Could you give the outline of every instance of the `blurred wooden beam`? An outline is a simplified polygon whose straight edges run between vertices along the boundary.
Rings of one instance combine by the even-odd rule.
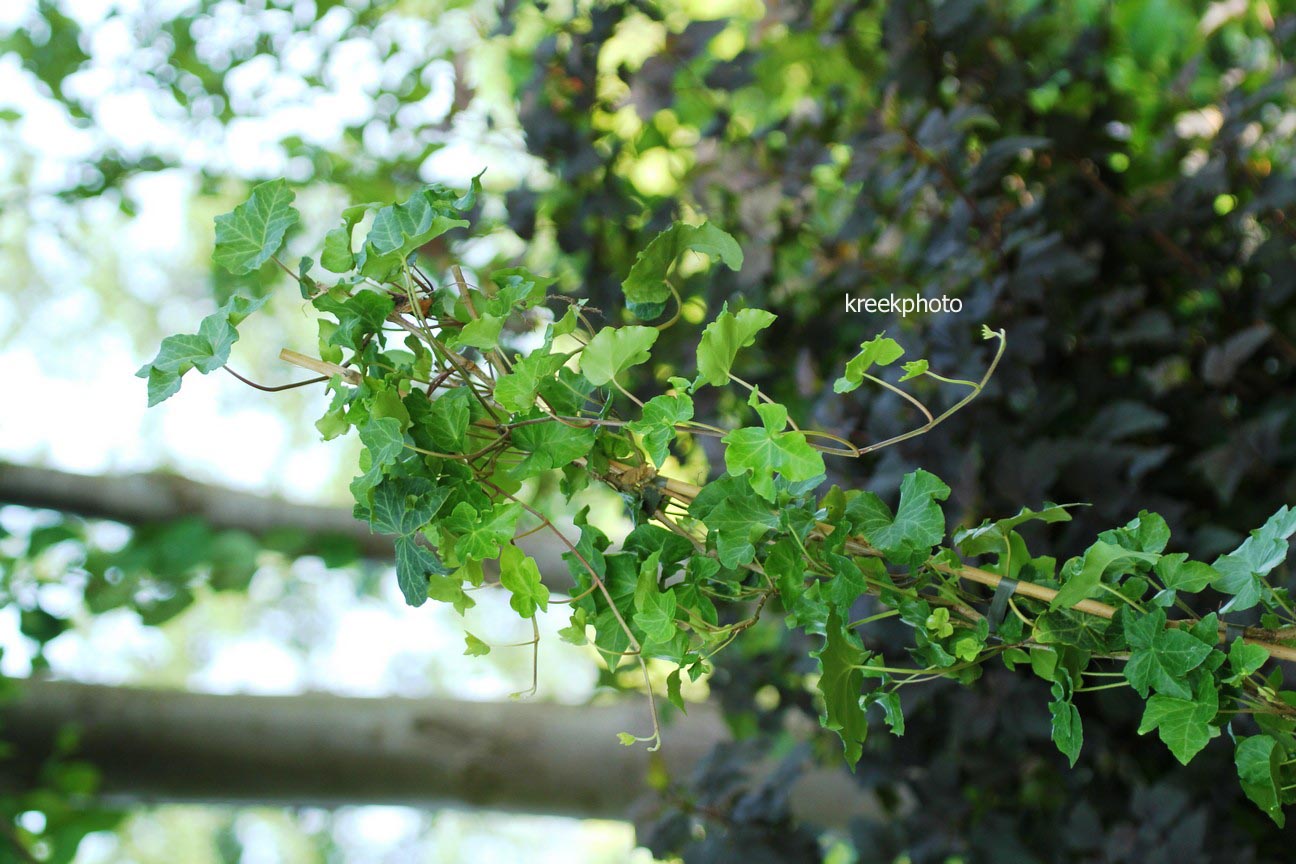
[[[646,706],[637,700],[602,706],[568,706],[537,702],[489,703],[437,699],[353,698],[319,694],[292,696],[217,695],[24,679],[17,700],[0,705],[2,736],[14,743],[16,755],[0,774],[0,795],[32,785],[60,730],[70,723],[81,730],[77,757],[86,759],[100,771],[102,799],[114,805],[185,801],[244,805],[325,806],[368,804],[465,807],[594,818],[626,819],[653,796],[646,781],[652,763],[681,780],[729,733],[715,708],[698,704],[666,728],[666,743],[658,754],[618,743],[617,732],[643,732],[648,719]],[[876,815],[876,805],[843,771],[804,774],[791,795],[795,812],[818,825],[844,826],[852,816]]]
[[[278,497],[248,493],[161,472],[94,476],[0,462],[0,504],[14,504],[136,525],[168,522],[187,517],[198,517],[215,529],[238,529],[261,538],[279,531],[295,531],[308,540],[304,548],[309,554],[330,538],[342,538],[354,543],[364,557],[389,561],[394,555],[391,537],[371,531],[368,525],[355,519],[350,508],[293,503]],[[527,538],[518,544],[535,558],[548,587],[564,594],[572,583],[562,557],[563,547],[550,535],[542,532]]]

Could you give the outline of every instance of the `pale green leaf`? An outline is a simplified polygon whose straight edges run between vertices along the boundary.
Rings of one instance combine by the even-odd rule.
[[[622,284],[630,312],[642,320],[651,320],[663,314],[670,292],[665,282],[667,272],[676,259],[687,250],[694,250],[718,258],[732,270],[741,269],[743,258],[742,250],[732,236],[710,223],[697,226],[676,222],[656,236],[638,255],[629,275]]]
[[[258,269],[278,251],[282,244],[286,233],[299,219],[298,213],[291,205],[295,196],[285,180],[279,179],[260,184],[253,189],[248,200],[229,213],[217,216],[215,220],[215,245],[212,256],[214,262],[233,274],[242,275]]]
[[[580,369],[585,378],[597,386],[605,385],[626,369],[646,362],[650,356],[650,350],[660,334],[654,328],[638,326],[629,326],[619,328],[605,327],[583,349],[580,356]]]
[[[706,383],[716,386],[727,384],[730,370],[739,350],[752,344],[757,333],[771,325],[776,319],[775,314],[759,309],[744,309],[735,315],[729,312],[726,306],[715,320],[707,326],[700,341],[697,354],[699,374],[694,386]]]

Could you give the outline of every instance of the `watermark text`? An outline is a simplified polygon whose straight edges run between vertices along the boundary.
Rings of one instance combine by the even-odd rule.
[[[914,313],[956,313],[961,312],[963,304],[961,299],[943,296],[930,298],[920,296],[900,297],[893,295],[882,297],[853,297],[846,295],[845,300],[846,313],[898,313],[902,318]]]

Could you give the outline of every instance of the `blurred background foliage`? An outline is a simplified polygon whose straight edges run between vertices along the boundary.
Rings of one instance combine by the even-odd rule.
[[[209,240],[204,226],[252,181],[283,175],[299,185],[308,217],[341,200],[390,200],[422,180],[462,183],[485,167],[487,237],[422,250],[433,263],[522,261],[620,321],[620,282],[646,241],[676,219],[710,218],[738,237],[747,258],[741,272],[681,266],[674,276],[686,325],[709,319],[723,303],[759,305],[780,315],[741,373],[814,425],[853,440],[881,440],[915,424],[912,409],[886,394],[840,398],[828,386],[863,340],[884,330],[945,375],[977,376],[979,324],[1007,329],[1010,350],[988,393],[938,430],[867,459],[829,463],[834,482],[886,492],[919,465],[949,481],[963,525],[1049,500],[1092,504],[1042,539],[1059,558],[1145,507],[1165,515],[1183,549],[1204,556],[1229,548],[1279,504],[1296,500],[1296,153],[1296,8],[1275,0],[1095,0],[1055,5],[1036,0],[537,2],[187,2],[107,5],[96,14],[44,0],[11,17],[0,47],[43,96],[39,108],[5,108],[0,131],[9,153],[2,230],[35,283],[53,289],[66,273],[43,271],[32,238],[49,229],[73,249],[86,222],[132,219],[156,175],[184,179],[198,262]],[[1086,747],[1073,771],[1052,748],[1042,685],[1021,675],[991,673],[969,690],[935,685],[914,696],[906,737],[873,736],[857,777],[892,806],[885,820],[855,826],[859,860],[1281,861],[1293,837],[1267,823],[1230,781],[1227,748],[1211,748],[1186,769],[1135,735],[1134,700],[1086,693]],[[817,854],[814,827],[791,826],[778,789],[735,791],[735,772],[751,751],[723,751],[640,827],[639,842],[689,861],[798,861]],[[813,716],[806,644],[795,644],[776,621],[723,659],[710,685],[738,729],[777,753],[793,715]],[[230,289],[203,267],[200,279],[124,279],[126,295],[103,298],[113,313],[192,320],[195,298]],[[963,313],[906,317],[846,313],[845,297],[958,296]],[[644,371],[634,387],[644,393],[691,366],[696,327],[665,331],[658,349],[676,360]],[[697,415],[721,418],[737,407],[708,389]],[[41,310],[42,294],[26,289],[13,299],[20,316]],[[76,130],[75,143],[48,140],[60,126]],[[885,650],[889,628],[877,627],[870,649]],[[692,470],[720,460],[700,449]],[[168,314],[163,295],[186,301]]]

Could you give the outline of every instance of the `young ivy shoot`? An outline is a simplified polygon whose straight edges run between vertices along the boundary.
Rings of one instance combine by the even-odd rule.
[[[670,278],[676,260],[688,250],[738,270],[744,256],[734,239],[713,224],[674,224],[644,247],[623,283],[627,309],[641,324],[594,327],[582,302],[548,292],[553,281],[518,268],[497,271],[477,286],[455,266],[440,280],[418,268],[418,249],[451,228],[467,227],[481,189],[476,179],[464,196],[439,185],[425,186],[400,205],[353,205],[323,240],[318,265],[334,277],[317,282],[311,257],[290,269],[277,256],[298,218],[286,181],[257,185],[246,202],[216,220],[215,262],[234,275],[254,274],[271,261],[291,276],[320,317],[317,357],[284,350],[285,359],[318,373],[332,400],[317,426],[326,440],[355,428],[364,447],[352,490],[356,516],[393,538],[398,584],[409,605],[438,599],[462,612],[474,604],[465,589],[484,585],[489,561],[518,616],[531,622],[552,604],[570,604],[569,642],[594,644],[611,670],[632,663],[643,673],[651,731],[622,740],[662,743],[649,658],[671,665],[664,696],[681,706],[681,675],[703,676],[715,655],[769,614],[814,637],[823,726],[839,734],[850,766],[861,760],[872,705],[896,735],[904,732],[902,688],[943,676],[971,685],[990,662],[1049,681],[1053,741],[1074,765],[1083,744],[1082,718],[1072,698],[1077,692],[1127,686],[1146,702],[1138,732],[1156,735],[1185,764],[1224,731],[1235,749],[1238,775],[1247,796],[1279,825],[1296,794],[1296,691],[1285,689],[1282,662],[1296,661],[1296,617],[1287,590],[1270,581],[1296,531],[1296,511],[1283,506],[1236,549],[1208,564],[1171,551],[1167,522],[1149,511],[1099,535],[1083,554],[1063,562],[1029,551],[1018,529],[1023,523],[1067,521],[1068,507],[1049,503],[946,535],[946,484],[924,469],[905,476],[895,508],[870,491],[823,487],[826,456],[853,459],[930,430],[979,395],[1003,355],[1006,334],[982,327],[990,351],[980,380],[948,379],[914,359],[891,382],[882,376],[904,355],[900,344],[882,334],[863,344],[833,387],[841,395],[867,384],[901,395],[922,417],[914,429],[883,442],[857,442],[800,427],[787,408],[733,374],[739,357],[776,319],[764,309],[723,307],[698,335],[694,378],[670,377],[667,390],[643,402],[625,388],[626,371],[650,362],[660,331],[679,324],[681,299]],[[152,405],[176,394],[186,371],[211,372],[225,366],[240,325],[265,299],[237,292],[191,334],[169,336],[141,372]],[[611,487],[631,501],[635,527],[618,546],[579,512],[569,533],[526,490],[552,471],[566,500],[592,483]],[[671,453],[698,435],[720,438],[725,471],[701,487],[659,473]],[[553,599],[536,564],[514,541],[537,531],[549,532],[566,551],[570,599]],[[694,396],[707,387],[746,389],[749,425],[727,430],[695,418]],[[898,666],[866,647],[861,634],[883,617],[908,624],[910,662]],[[962,395],[950,409],[935,415],[905,385],[925,377]],[[527,353],[517,350],[516,322],[546,322]],[[466,654],[486,654],[491,646],[469,635]],[[371,228],[359,242],[356,228],[372,212]],[[1254,627],[1224,621],[1243,612]]]

